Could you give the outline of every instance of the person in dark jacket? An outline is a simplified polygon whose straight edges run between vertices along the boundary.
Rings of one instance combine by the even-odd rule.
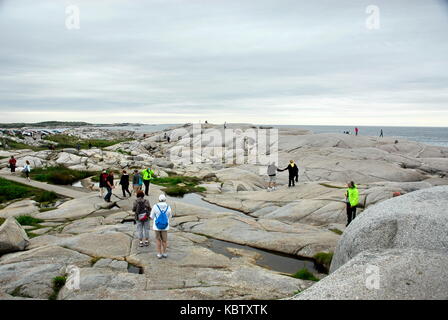
[[[295,182],[298,182],[298,177],[299,171],[298,167],[294,162],[294,160],[290,160],[290,162],[288,166],[284,169],[279,171],[283,171],[288,170],[289,174],[289,182],[288,187],[295,186]]]
[[[107,193],[104,199],[107,202],[111,202],[111,198],[114,187],[115,189],[114,182],[114,173],[112,170],[107,177],[106,181],[106,185]]]
[[[99,177],[99,181],[100,197],[103,198],[104,196],[104,190],[106,187],[107,182],[106,184],[107,177],[108,175],[106,170],[104,169],[101,173]]]
[[[120,180],[119,184],[122,186],[123,197],[126,197],[126,192],[128,193],[131,198],[131,193],[129,190],[129,186],[130,182],[129,180],[129,176],[126,171],[127,170],[123,170]]]

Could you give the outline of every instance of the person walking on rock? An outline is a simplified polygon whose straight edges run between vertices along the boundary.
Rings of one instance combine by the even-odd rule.
[[[143,182],[145,186],[145,195],[149,197],[150,183],[153,178],[154,172],[151,168],[148,168],[142,171],[142,176]]]
[[[123,197],[126,197],[126,191],[129,195],[129,197],[131,197],[131,193],[129,190],[129,186],[130,182],[129,180],[129,176],[126,171],[127,170],[123,170],[122,175],[121,175],[119,184],[122,186]]]
[[[380,133],[380,137],[383,138],[383,131],[381,128]]]
[[[10,161],[9,159],[9,164],[11,172],[12,173],[14,174],[15,172],[17,160],[13,157],[15,156],[11,156]]]
[[[107,184],[107,179],[108,175],[106,171],[107,170],[103,170],[100,175],[99,177],[99,181],[100,197],[103,198],[104,196],[104,189],[106,188]]]
[[[355,135],[358,136],[359,129],[356,127],[355,130]]]
[[[137,171],[139,170],[134,170],[133,179],[133,190],[136,195],[142,188],[143,182],[141,174]]]
[[[298,167],[294,162],[294,160],[290,160],[290,162],[288,166],[284,169],[278,171],[283,171],[288,170],[289,174],[289,180],[288,187],[293,187],[295,186],[295,182],[298,182],[298,177],[299,171]]]
[[[112,170],[108,175],[106,179],[106,185],[107,193],[104,199],[107,202],[111,202],[112,190],[115,188],[114,183],[114,173]]]
[[[135,213],[135,219],[137,226],[137,231],[139,239],[139,246],[141,247],[145,246],[149,246],[149,217],[151,210],[150,204],[148,200],[144,199],[144,192],[140,190],[137,193],[137,198],[134,203],[132,211]]]
[[[153,229],[155,233],[157,252],[157,258],[167,258],[168,256],[166,252],[167,248],[167,233],[169,229],[169,225],[172,214],[171,208],[166,202],[166,198],[164,194],[159,195],[159,202],[152,208],[151,212],[150,217],[153,221]]]
[[[281,171],[275,164],[275,162],[273,162],[268,166],[267,171],[267,172],[269,179],[268,186],[267,190],[268,192],[276,190],[276,173]]]
[[[28,180],[29,183],[30,181],[30,172],[31,170],[30,163],[27,159],[26,162],[26,163],[22,171],[25,175],[27,180]]]
[[[356,209],[359,202],[359,193],[357,187],[353,181],[352,181],[348,183],[348,188],[345,195],[346,197],[347,222],[347,227],[351,222],[351,221],[355,219],[356,215]]]

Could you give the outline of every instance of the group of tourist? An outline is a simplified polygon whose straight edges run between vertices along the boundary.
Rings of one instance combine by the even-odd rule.
[[[27,160],[26,159],[25,164],[22,170],[22,173],[24,173],[28,182],[32,181],[30,179],[31,166],[29,161]],[[13,156],[12,155],[8,162],[9,167],[11,172],[11,174],[15,174],[17,166],[17,159]]]
[[[137,231],[140,247],[149,246],[149,240],[150,220],[153,220],[152,228],[155,233],[157,256],[159,259],[168,257],[166,252],[167,248],[167,233],[172,215],[171,207],[166,202],[166,197],[163,193],[159,197],[159,202],[151,208],[149,201],[145,199],[145,195],[149,197],[151,180],[154,178],[154,171],[150,168],[146,168],[140,172],[134,169],[132,180],[133,187],[131,192],[129,189],[130,183],[130,177],[126,170],[122,170],[119,183],[121,186],[123,197],[127,196],[131,197],[133,192],[137,198],[134,202],[132,210],[135,215],[135,222],[137,226]],[[114,171],[103,170],[99,176],[100,197],[103,197],[105,188],[107,191],[104,200],[111,203],[112,192],[115,187],[114,180]],[[145,185],[145,191],[142,190]]]
[[[290,160],[289,165],[284,169],[279,169],[273,161],[269,166],[268,164],[267,172],[269,180],[267,190],[268,192],[276,190],[276,176],[277,172],[281,172],[287,170],[289,174],[289,178],[288,187],[294,187],[296,182],[298,182],[299,169],[297,165],[294,160]],[[359,203],[359,192],[355,183],[352,181],[347,184],[347,189],[345,195],[346,206],[347,220],[347,226],[355,219],[356,215],[356,210]]]

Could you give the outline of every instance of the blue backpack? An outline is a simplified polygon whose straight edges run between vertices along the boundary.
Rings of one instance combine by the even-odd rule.
[[[161,209],[158,204],[156,206],[158,207],[160,214],[156,217],[155,224],[157,228],[157,229],[162,230],[166,229],[168,226],[168,217],[166,213],[168,210],[169,207],[168,204],[166,208],[163,212]]]

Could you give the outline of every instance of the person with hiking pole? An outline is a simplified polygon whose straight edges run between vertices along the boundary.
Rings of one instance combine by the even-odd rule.
[[[153,221],[153,229],[155,232],[157,254],[158,259],[169,257],[166,252],[167,248],[167,232],[169,229],[169,225],[172,214],[171,208],[166,202],[166,197],[164,194],[160,194],[158,204],[154,205],[151,211],[150,217]]]
[[[145,195],[148,196],[149,196],[150,187],[150,183],[153,178],[154,172],[151,168],[148,168],[142,171],[142,176],[143,182],[145,186]]]
[[[355,219],[356,215],[356,209],[359,202],[359,193],[357,187],[353,181],[352,181],[347,184],[348,188],[345,195],[346,197],[347,222],[347,227],[351,222],[351,221]]]
[[[132,211],[135,213],[135,219],[137,226],[137,231],[139,238],[139,246],[141,247],[145,246],[149,246],[149,216],[151,211],[151,207],[149,201],[144,198],[144,192],[140,190],[137,193],[137,198],[134,203]]]

